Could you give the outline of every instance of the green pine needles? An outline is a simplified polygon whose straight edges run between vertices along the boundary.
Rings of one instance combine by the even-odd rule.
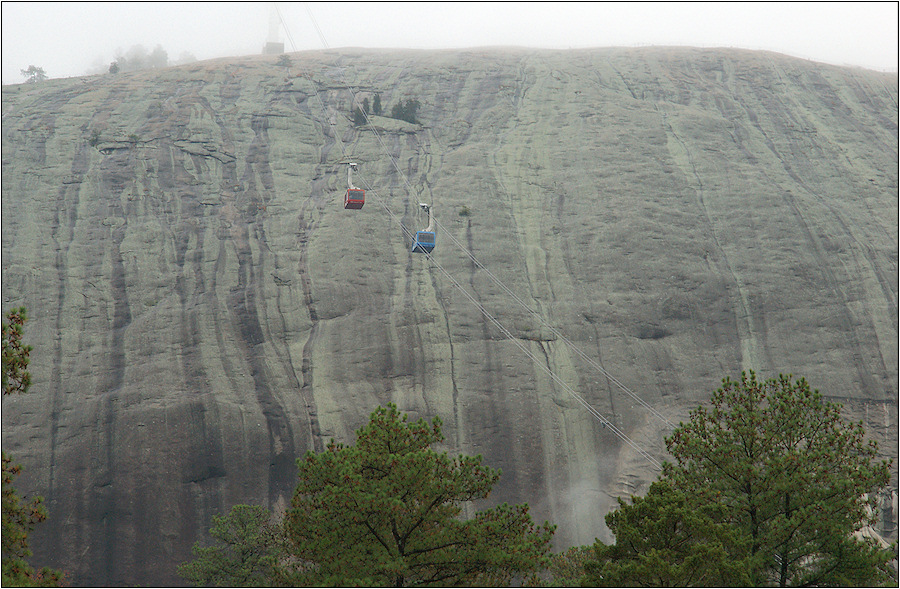
[[[895,549],[865,538],[860,532],[877,521],[876,496],[889,483],[890,462],[878,459],[877,444],[866,440],[861,423],[848,423],[840,418],[840,405],[827,402],[803,380],[784,376],[760,382],[752,371],[736,382],[726,377],[707,407],[700,406],[665,441],[673,459],[644,496],[618,500],[619,507],[605,517],[616,544],[576,547],[555,556],[548,553],[555,526],[533,524],[527,505],[502,505],[464,518],[465,503],[486,499],[501,473],[482,464],[482,457],[452,456],[432,449],[443,440],[440,418],[411,422],[393,404],[376,409],[352,446],[331,441],[322,453],[309,452],[297,461],[299,478],[292,502],[280,523],[273,523],[266,509],[239,505],[227,518],[216,518],[212,533],[224,546],[194,549],[198,559],[179,568],[180,575],[199,584],[322,586],[575,586],[871,586],[896,584]]]
[[[32,347],[23,343],[23,327],[27,319],[27,313],[25,307],[9,310],[2,325],[2,383],[3,395],[26,393],[31,381],[31,376],[27,369],[30,354]]]
[[[533,524],[527,505],[503,505],[476,513],[472,519],[463,519],[463,503],[486,498],[501,473],[483,465],[481,456],[452,457],[430,448],[443,440],[440,418],[412,422],[392,404],[373,411],[368,425],[358,430],[356,444],[348,446],[331,441],[323,453],[310,453],[298,460],[299,478],[293,499],[281,525],[273,535],[266,510],[245,506],[225,518],[215,518],[212,533],[222,544],[208,548],[194,547],[196,559],[179,567],[179,575],[199,585],[396,586],[507,585],[514,581],[531,583],[548,564],[550,544],[555,526]]]
[[[213,526],[210,531],[211,536],[220,542],[216,545],[205,547],[195,544],[192,550],[195,559],[178,566],[178,575],[198,586],[233,587],[270,586],[277,577],[278,565],[284,554],[278,525],[272,523],[270,514],[263,506],[235,505],[227,516],[213,516]]]
[[[877,444],[865,439],[862,424],[847,423],[840,418],[840,405],[827,402],[803,378],[792,383],[790,375],[760,382],[752,371],[736,381],[726,378],[711,399],[711,409],[700,407],[665,441],[676,462],[666,464],[661,478],[643,498],[633,498],[630,505],[620,500],[620,508],[606,517],[617,543],[613,546],[595,544],[596,560],[588,564],[586,582],[599,585],[680,586],[837,586],[895,584],[895,574],[890,565],[896,553],[858,535],[864,527],[876,523],[875,494],[889,483],[890,462],[877,460]]]
[[[33,555],[28,542],[29,535],[37,524],[46,521],[48,515],[43,503],[43,498],[39,496],[29,498],[20,496],[13,486],[16,478],[21,474],[22,466],[13,462],[13,458],[2,451],[2,586],[34,586],[51,587],[60,586],[66,576],[63,572],[44,567],[36,571],[25,559]],[[8,311],[2,324],[2,395],[26,394],[30,385],[31,377],[28,368],[32,347],[23,343],[23,328],[27,318],[26,308],[22,307]]]
[[[343,586],[360,584],[403,586],[476,584],[493,585],[538,572],[544,564],[554,527],[533,525],[527,505],[515,506],[504,505],[477,513],[473,519],[460,519],[464,502],[487,498],[501,472],[482,465],[480,456],[451,457],[430,447],[442,441],[441,422],[436,416],[429,424],[423,418],[410,424],[394,405],[377,408],[367,426],[358,431],[354,447],[331,442],[323,454],[310,453],[298,461],[301,478],[283,525],[291,554],[301,560],[315,563],[313,570],[302,573],[298,581]]]

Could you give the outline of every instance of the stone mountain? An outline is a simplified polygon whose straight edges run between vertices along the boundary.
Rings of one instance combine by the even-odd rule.
[[[620,496],[644,492],[666,456],[663,437],[728,376],[753,368],[764,378],[786,372],[805,377],[880,443],[884,455],[897,458],[898,338],[898,75],[815,63],[766,52],[679,48],[579,50],[331,51],[291,54],[289,67],[273,56],[224,59],[165,69],[5,86],[2,91],[2,307],[27,306],[26,341],[33,345],[31,393],[3,400],[3,447],[26,466],[19,490],[45,495],[51,518],[34,533],[35,564],[65,568],[76,585],[177,584],[174,568],[207,533],[211,516],[246,502],[283,510],[295,484],[295,458],[334,439],[349,443],[375,406],[393,401],[414,416],[441,416],[450,453],[481,454],[504,473],[489,502],[530,503],[536,520],[557,523],[556,548],[610,538],[602,518]],[[378,94],[387,114],[399,100],[419,100],[418,125],[375,116],[368,125],[352,125],[353,109]],[[425,227],[420,201],[434,205],[437,245],[432,258],[410,252],[410,232]],[[342,209],[349,159],[360,164],[354,182],[369,191],[363,210]],[[891,494],[884,497],[883,537],[896,540],[896,461]]]

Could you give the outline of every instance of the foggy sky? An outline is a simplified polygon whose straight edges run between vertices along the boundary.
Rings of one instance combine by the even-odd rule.
[[[896,72],[898,56],[898,2],[727,3],[551,2],[343,3],[311,2],[307,3],[276,3],[288,27],[277,30],[286,52],[345,47],[386,48],[453,48],[499,46],[515,46],[557,49],[618,46],[679,45],[706,47],[734,47],[768,50],[822,62]],[[173,62],[187,52],[198,59],[258,54],[269,37],[273,2],[116,2],[104,3],[2,2],[2,83],[23,83],[20,71],[31,65],[42,67],[50,78],[78,76],[105,71],[111,61],[134,45],[143,45],[149,53],[160,44]]]

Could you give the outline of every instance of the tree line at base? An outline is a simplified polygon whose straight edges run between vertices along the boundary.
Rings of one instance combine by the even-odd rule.
[[[352,447],[332,442],[322,454],[309,453],[298,461],[299,481],[290,508],[278,524],[262,506],[236,506],[229,515],[215,518],[211,534],[220,544],[194,548],[195,559],[178,567],[180,576],[198,585],[429,586],[441,585],[526,586],[877,586],[896,584],[896,551],[858,533],[877,522],[876,496],[889,482],[890,461],[878,460],[876,443],[865,439],[862,424],[846,423],[840,416],[840,405],[827,402],[803,380],[784,376],[760,382],[752,371],[737,381],[726,378],[707,408],[700,406],[665,441],[673,458],[645,495],[623,500],[605,519],[617,541],[573,548],[561,554],[549,553],[554,525],[533,525],[526,506],[502,505],[461,520],[462,504],[486,497],[501,474],[481,464],[481,456],[451,458],[429,447],[441,441],[440,420],[411,422],[393,405],[377,408]]]
[[[217,543],[193,546],[193,559],[176,567],[181,578],[200,586],[781,586],[897,586],[896,545],[886,546],[861,533],[878,521],[877,495],[890,481],[890,461],[878,459],[877,444],[867,440],[861,423],[848,423],[840,417],[840,405],[825,401],[803,378],[793,381],[788,375],[760,382],[752,371],[736,381],[726,377],[707,407],[700,406],[665,439],[671,458],[645,495],[618,500],[619,507],[605,516],[616,543],[576,547],[555,555],[550,551],[555,525],[533,523],[527,505],[502,505],[462,517],[467,503],[487,498],[501,473],[483,464],[481,456],[448,456],[431,448],[443,440],[440,418],[412,422],[393,403],[375,410],[352,446],[331,441],[322,453],[309,452],[298,460],[298,483],[289,508],[278,520],[263,506],[237,505],[226,515],[214,517],[210,535]],[[65,580],[63,572],[29,566],[28,533],[48,516],[39,497],[21,498],[12,485],[21,468],[3,452],[3,586],[57,586]],[[31,381],[27,368],[31,348],[22,342],[25,309],[9,311],[3,324],[3,396],[25,393]]]

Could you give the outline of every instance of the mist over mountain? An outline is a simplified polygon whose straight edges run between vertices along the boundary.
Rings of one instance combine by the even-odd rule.
[[[27,306],[33,384],[28,395],[2,400],[3,448],[26,467],[16,488],[44,496],[51,518],[33,533],[34,563],[66,569],[75,585],[179,584],[174,568],[207,533],[211,518],[245,502],[283,511],[296,483],[295,459],[334,440],[349,443],[377,405],[393,402],[415,416],[441,416],[449,453],[479,454],[503,476],[485,505],[528,502],[536,520],[556,523],[556,548],[610,539],[603,519],[618,497],[644,492],[667,457],[663,438],[728,377],[753,368],[763,379],[783,372],[804,377],[864,428],[896,464],[878,533],[896,541],[898,372],[898,75],[826,65],[765,52],[679,48],[564,50],[506,49],[436,51],[340,50],[250,57],[2,87],[2,307]],[[437,244],[431,258],[410,251],[410,235],[429,223],[418,203],[432,204]],[[343,209],[350,160],[359,164],[353,182],[368,190],[362,210]],[[354,110],[378,96],[384,113],[354,126]],[[419,102],[415,124],[383,116],[411,99]]]

